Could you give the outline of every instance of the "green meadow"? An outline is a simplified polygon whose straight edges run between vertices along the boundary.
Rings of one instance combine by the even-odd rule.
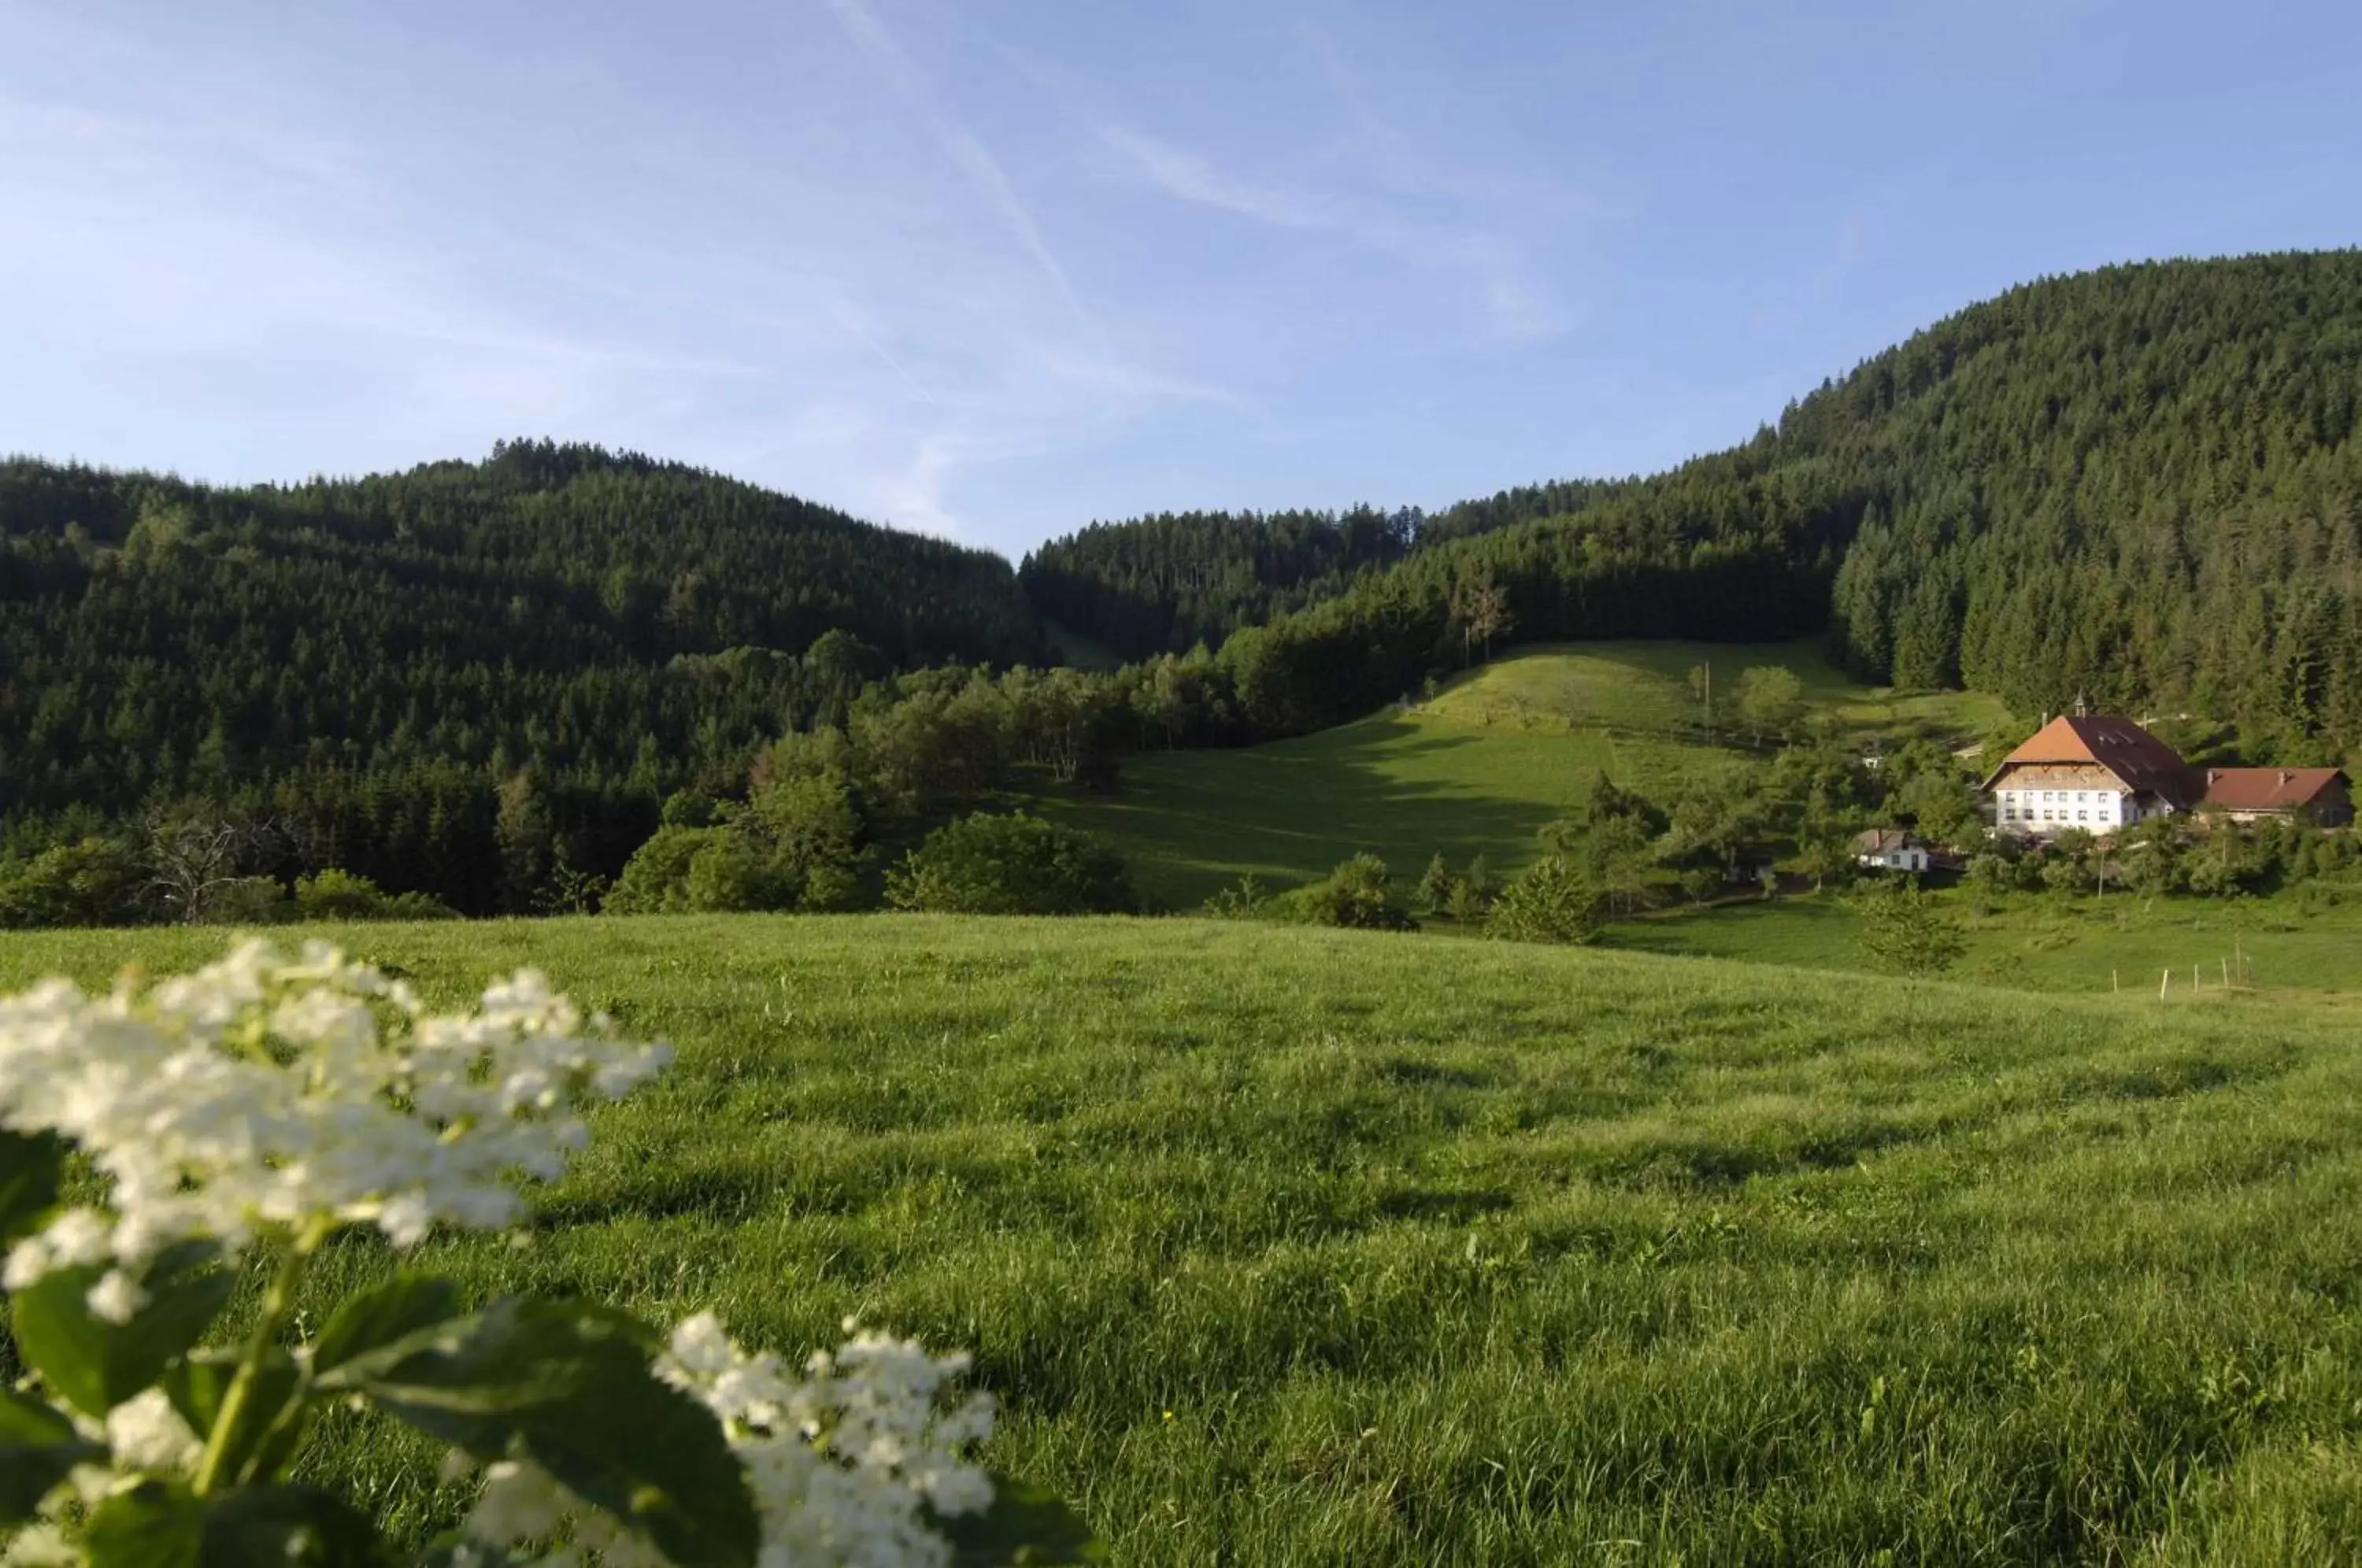
[[[523,1239],[431,1242],[414,1261],[486,1294],[519,1288],[593,1294],[664,1320],[712,1306],[745,1339],[791,1351],[831,1341],[844,1315],[977,1352],[977,1376],[1004,1404],[994,1461],[1074,1497],[1127,1564],[2325,1562],[2354,1560],[2362,1524],[2362,1066],[2341,1009],[2218,995],[2202,1006],[1860,977],[1738,962],[1193,921],[724,916],[355,927],[333,934],[453,1002],[501,968],[528,963],[681,1053],[666,1080],[598,1117],[595,1142]],[[435,1454],[346,1417],[308,1464],[409,1529],[456,1506],[431,1488]],[[61,969],[96,983],[124,962],[179,970],[220,950],[220,933],[160,930],[0,937],[0,987]],[[338,1247],[314,1284],[325,1294],[394,1266],[381,1244]]]
[[[1400,877],[1412,878],[1439,851],[1459,865],[1484,854],[1498,870],[1513,869],[1535,855],[1537,831],[1567,811],[1599,771],[1644,792],[1665,797],[1696,771],[1760,767],[1763,756],[1743,733],[1703,734],[1687,675],[1705,664],[1727,692],[1749,666],[1783,666],[1799,674],[1812,705],[1861,737],[1974,736],[2003,715],[1993,699],[1964,692],[1897,693],[1853,685],[1826,663],[1816,642],[1772,645],[1635,642],[1524,647],[1447,685],[1431,699],[1309,736],[1249,748],[1127,757],[1117,795],[1060,803],[1065,819],[1105,835],[1127,856],[1146,897],[1185,910],[1245,874],[1276,889],[1312,879],[1357,852],[1376,852]]]
[[[1963,888],[1939,895],[1959,922],[1968,950],[1950,974],[1953,979],[2026,990],[2163,997],[2169,1002],[2221,999],[2324,1002],[2362,992],[2362,908],[2342,889],[2337,902],[2285,895],[2267,900],[2147,899],[2132,896],[1981,895]],[[1860,922],[1846,900],[1832,895],[1738,900],[1702,909],[1683,909],[1611,925],[1602,934],[1605,944],[1631,951],[1864,972],[1876,967],[1860,940]]]

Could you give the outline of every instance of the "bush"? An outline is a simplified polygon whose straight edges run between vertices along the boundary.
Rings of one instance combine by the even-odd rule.
[[[292,907],[297,919],[313,921],[441,920],[458,918],[455,911],[424,892],[386,893],[370,878],[332,867],[295,880]]]
[[[1219,890],[1204,901],[1201,911],[1210,918],[1238,920],[1253,918],[1264,912],[1270,900],[1259,879],[1250,873],[1242,875],[1236,882]]]
[[[1456,891],[1464,885],[1462,879],[1451,870],[1444,856],[1439,852],[1432,857],[1420,879],[1417,891],[1418,903],[1421,911],[1431,915],[1446,912]]]
[[[1490,906],[1490,897],[1473,881],[1463,877],[1456,881],[1443,911],[1454,921],[1463,924],[1474,924],[1484,919]]]
[[[745,804],[725,802],[679,813],[636,851],[602,905],[610,913],[841,910],[858,902],[865,854],[858,846],[861,823],[841,774],[789,777],[759,791]],[[709,820],[692,825],[690,819],[701,815]]]
[[[1341,863],[1321,880],[1296,889],[1275,901],[1283,914],[1304,922],[1344,928],[1405,931],[1417,929],[1417,922],[1393,894],[1389,870],[1381,858],[1364,852]]]
[[[679,906],[691,911],[732,912],[768,911],[789,907],[793,900],[771,874],[769,866],[735,835],[725,830],[706,830],[711,835],[689,859],[678,895]]]
[[[1861,944],[1882,966],[1899,973],[1914,975],[1937,974],[1949,967],[1965,953],[1966,944],[1959,920],[1915,883],[1893,880],[1875,884],[1857,900],[1863,923]]]
[[[1123,861],[1090,835],[1054,824],[1021,811],[1006,813],[977,812],[936,830],[888,875],[888,902],[900,909],[959,913],[1066,915],[1128,911],[1137,905]]]
[[[622,914],[676,912],[697,908],[690,901],[689,882],[692,863],[702,850],[725,843],[726,831],[716,827],[671,825],[660,827],[631,857],[602,906],[605,912]]]
[[[2072,894],[2089,892],[2095,884],[2095,873],[2087,860],[2064,851],[2055,851],[2041,857],[2039,874],[2042,884],[2053,891]]]
[[[226,925],[254,925],[272,922],[286,918],[291,911],[286,889],[274,878],[264,876],[240,877],[215,887],[206,898],[201,918],[204,923]]]
[[[145,869],[132,849],[114,839],[92,836],[72,844],[58,845],[13,867],[0,867],[0,928],[132,924],[145,917],[142,897],[147,879]]]
[[[1508,940],[1563,944],[1585,944],[1595,940],[1601,928],[1597,914],[1600,895],[1590,878],[1563,856],[1551,856],[1539,859],[1512,879],[1494,900],[1485,925],[1486,935]]]
[[[1989,850],[1974,856],[1969,861],[1966,873],[1969,883],[1990,892],[2001,892],[2017,889],[2023,886],[2020,859]]]
[[[1725,868],[1718,865],[1704,865],[1686,867],[1677,872],[1676,882],[1684,896],[1694,903],[1704,903],[1715,898],[1729,885]]]
[[[785,778],[756,792],[746,805],[730,816],[731,832],[757,867],[761,896],[770,900],[766,906],[813,911],[846,909],[858,900],[866,856],[861,847],[862,822],[849,784],[841,769]]]

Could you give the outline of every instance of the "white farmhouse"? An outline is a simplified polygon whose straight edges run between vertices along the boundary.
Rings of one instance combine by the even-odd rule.
[[[2075,714],[2058,717],[2010,754],[1984,782],[1998,830],[2023,837],[2047,837],[2077,827],[2103,837],[2149,817],[2191,810],[2205,789],[2176,751],[2129,719],[2118,716]]]
[[[2077,713],[2055,719],[2011,754],[1984,783],[1997,829],[2025,838],[2046,838],[2074,828],[2103,837],[2150,817],[2189,811],[2243,823],[2275,817],[2328,828],[2348,825],[2356,817],[2348,779],[2335,767],[2191,767],[2169,745],[2126,717]]]

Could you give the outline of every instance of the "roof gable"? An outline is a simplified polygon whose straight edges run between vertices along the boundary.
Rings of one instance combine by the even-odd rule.
[[[2198,793],[2191,771],[2177,752],[2135,722],[2120,715],[2059,715],[2009,754],[1985,783],[1988,789],[2013,767],[2024,765],[2092,765],[2106,769],[2135,793],[2155,793],[2178,805],[2188,805]]]

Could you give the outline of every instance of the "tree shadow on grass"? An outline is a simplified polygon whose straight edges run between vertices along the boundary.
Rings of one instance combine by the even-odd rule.
[[[1469,769],[1461,778],[1416,777],[1439,759],[1484,742],[1480,734],[1440,732],[1398,719],[1379,719],[1316,735],[1238,751],[1193,756],[1187,767],[1153,774],[1118,801],[1085,813],[1132,856],[1143,891],[1186,908],[1242,876],[1252,874],[1275,889],[1313,879],[1357,853],[1379,855],[1407,889],[1430,856],[1440,852],[1459,869],[1482,854],[1498,869],[1511,868],[1534,854],[1540,829],[1561,812],[1538,801],[1485,794],[1482,769]]]

